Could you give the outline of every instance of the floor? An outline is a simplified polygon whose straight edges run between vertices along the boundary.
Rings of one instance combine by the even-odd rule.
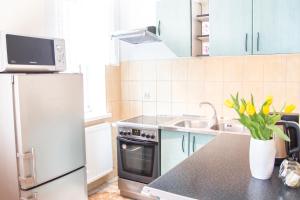
[[[120,193],[118,189],[118,185],[117,180],[115,180],[111,182],[103,185],[97,192],[89,197],[89,200],[130,200],[130,199],[120,196]]]

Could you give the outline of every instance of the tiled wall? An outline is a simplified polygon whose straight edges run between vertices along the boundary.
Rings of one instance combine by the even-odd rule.
[[[112,66],[106,66],[106,91],[107,107],[107,111],[108,113],[112,113],[112,121],[115,121],[120,119],[121,113],[121,88],[120,67]]]
[[[217,110],[219,117],[230,118],[234,117],[234,113],[223,105],[224,99],[228,98],[230,94],[234,94],[238,91],[242,96],[249,97],[252,92],[257,102],[262,102],[265,96],[270,95],[274,95],[274,105],[279,110],[284,102],[297,104],[299,112],[300,102],[300,54],[293,55],[244,56],[236,57],[215,57],[189,58],[169,60],[142,61],[126,62],[122,63],[121,68],[121,117],[125,118],[141,114],[201,114],[209,112],[209,108],[199,108],[199,103],[203,101],[208,101],[214,104]]]

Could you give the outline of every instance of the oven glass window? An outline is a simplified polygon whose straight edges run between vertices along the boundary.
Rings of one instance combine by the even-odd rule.
[[[136,174],[138,175],[152,177],[153,168],[154,162],[154,156],[155,146],[153,145],[148,146],[138,145],[131,143],[124,142],[120,141],[121,157],[123,170],[127,172]]]

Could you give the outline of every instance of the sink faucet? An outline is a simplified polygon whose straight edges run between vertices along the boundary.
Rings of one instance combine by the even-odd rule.
[[[205,102],[201,102],[199,105],[200,109],[203,105],[207,105],[211,107],[213,111],[214,112],[212,117],[210,121],[210,127],[214,126],[218,124],[217,113],[215,107],[212,103],[204,101]]]

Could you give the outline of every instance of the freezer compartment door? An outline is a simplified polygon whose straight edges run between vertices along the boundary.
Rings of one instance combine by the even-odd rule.
[[[43,185],[28,191],[21,191],[21,200],[88,200],[87,193],[86,174],[86,170],[87,169],[83,168],[81,169],[76,171],[72,173]]]
[[[35,74],[31,75],[14,75],[14,90],[15,112],[17,135],[19,173],[20,177],[20,184],[22,189],[28,189],[56,178],[84,166],[85,162],[84,122],[82,76],[78,74]]]

